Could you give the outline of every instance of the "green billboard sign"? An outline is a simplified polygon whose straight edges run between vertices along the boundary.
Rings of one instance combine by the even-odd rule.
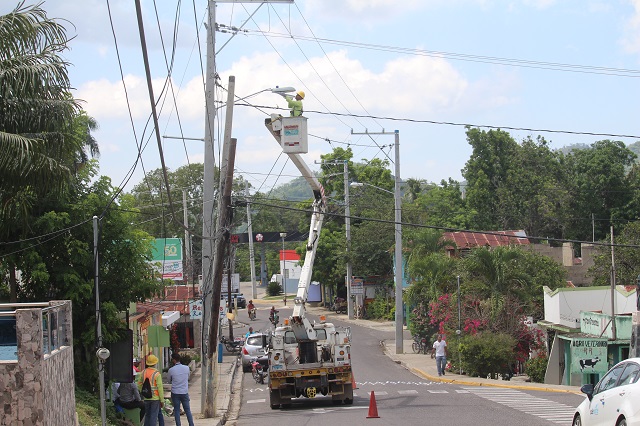
[[[180,238],[156,238],[153,243],[152,252],[152,258],[154,262],[171,261],[183,261],[182,252],[182,243]]]

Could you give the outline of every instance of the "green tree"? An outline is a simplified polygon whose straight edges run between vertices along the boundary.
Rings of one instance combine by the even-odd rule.
[[[616,282],[622,285],[635,286],[640,272],[640,250],[633,247],[615,247],[616,277]],[[594,265],[590,268],[589,273],[594,277],[593,285],[610,285],[611,263],[611,247],[606,246],[597,246],[594,255]],[[630,222],[615,234],[615,243],[618,245],[640,245],[640,222]],[[610,241],[610,237],[608,234],[605,238],[606,243]]]
[[[500,130],[493,130],[485,131],[471,128],[467,128],[467,140],[473,149],[472,153],[463,170],[463,176],[467,181],[467,200],[469,207],[477,211],[474,224],[477,229],[506,229],[507,213],[501,205],[501,201],[498,195],[500,191],[509,185],[510,172],[513,167],[513,159],[517,156],[518,144],[507,132]]]
[[[152,277],[152,270],[148,263],[151,257],[150,236],[131,224],[137,219],[137,213],[119,209],[114,199],[116,191],[107,177],[96,178],[96,163],[90,163],[79,172],[74,192],[69,191],[65,197],[51,196],[39,199],[34,208],[30,231],[33,236],[48,236],[24,240],[14,245],[12,259],[21,274],[20,284],[17,289],[17,300],[24,302],[48,300],[71,300],[73,305],[74,356],[78,384],[87,388],[95,387],[96,369],[95,345],[96,339],[95,328],[87,325],[96,324],[95,310],[93,236],[94,234],[92,216],[100,217],[99,249],[101,317],[104,339],[107,343],[116,339],[120,331],[125,328],[118,313],[127,310],[130,302],[143,301],[160,290],[163,285]]]
[[[572,211],[577,213],[578,219],[572,222],[567,234],[569,238],[591,241],[592,235],[592,225],[588,219],[592,214],[598,219],[595,223],[595,236],[596,240],[602,239],[609,231],[609,219],[630,219],[625,216],[626,208],[632,200],[633,196],[627,171],[635,161],[636,155],[632,152],[620,141],[603,140],[593,143],[590,149],[585,149],[572,151],[566,158],[566,164],[569,176],[570,192],[573,196],[570,207]]]
[[[26,6],[21,1],[12,12],[0,17],[0,148],[0,178],[4,182],[0,194],[0,231],[16,220],[28,221],[27,211],[33,203],[33,199],[53,191],[62,192],[72,175],[68,159],[78,151],[65,135],[69,134],[80,109],[77,101],[72,98],[67,70],[68,64],[61,55],[67,48],[68,40],[64,26],[54,19],[49,18],[40,5]]]
[[[468,206],[465,198],[463,198],[460,183],[451,179],[447,181],[442,180],[439,185],[433,184],[426,184],[420,194],[419,192],[413,201],[403,200],[403,216],[408,222],[441,227],[461,229],[468,229],[473,222],[476,212]]]
[[[532,279],[523,269],[523,253],[518,248],[504,247],[485,248],[485,247],[474,249],[469,256],[464,259],[464,266],[469,280],[478,284],[477,289],[481,298],[488,298],[491,303],[491,316],[494,320],[504,307],[507,295],[514,295],[521,298],[524,290]]]

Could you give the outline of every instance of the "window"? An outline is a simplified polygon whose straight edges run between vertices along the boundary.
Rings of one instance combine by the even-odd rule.
[[[257,335],[259,336],[249,336],[246,342],[247,345],[256,346],[262,346],[262,335]]]
[[[293,344],[297,343],[297,340],[293,331],[287,331],[284,336],[284,343],[287,344]]]
[[[621,364],[615,367],[607,373],[599,383],[594,390],[594,394],[602,392],[615,387],[618,380],[622,372],[626,365],[626,364]]]
[[[318,340],[326,340],[327,338],[326,330],[324,329],[317,329],[316,331]]]
[[[620,378],[618,386],[621,386],[636,383],[638,380],[638,373],[640,370],[640,365],[633,362],[628,362]]]

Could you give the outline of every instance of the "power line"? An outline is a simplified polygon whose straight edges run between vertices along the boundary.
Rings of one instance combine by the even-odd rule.
[[[605,75],[636,78],[640,76],[640,70],[573,64],[568,64],[521,59],[486,56],[440,51],[433,51],[421,49],[372,44],[304,36],[263,31],[259,30],[249,30],[249,35],[253,32],[265,37],[281,38],[320,42],[328,44],[371,50],[391,52],[409,55],[442,58],[469,62],[493,64],[518,67],[579,73]]]
[[[349,116],[365,118],[373,118],[381,120],[427,124],[455,126],[459,127],[486,128],[500,130],[525,131],[531,132],[565,134],[612,137],[630,139],[640,139],[640,135],[636,135],[609,133],[589,132],[565,130],[529,128],[525,127],[503,126],[484,124],[429,120],[425,119],[417,119],[397,117],[381,116],[371,116],[340,113],[336,112],[310,111],[306,110],[305,114],[311,113],[315,114],[328,115]],[[285,110],[285,108],[270,106],[259,105],[256,107]],[[250,106],[241,104],[238,106]]]

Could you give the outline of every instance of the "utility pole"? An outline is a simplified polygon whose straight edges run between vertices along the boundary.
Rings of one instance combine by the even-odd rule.
[[[217,80],[215,57],[215,34],[217,26],[215,20],[215,13],[216,3],[255,3],[260,7],[265,3],[293,3],[293,0],[208,0],[207,35],[207,55],[205,77],[205,139],[204,162],[203,205],[203,238],[202,244],[203,308],[202,331],[202,347],[203,372],[202,388],[201,411],[207,417],[213,417],[214,406],[213,401],[213,367],[210,355],[215,349],[207,346],[215,343],[217,333],[213,333],[214,339],[211,338],[212,332],[211,324],[215,323],[217,332],[217,321],[219,313],[220,294],[217,288],[217,297],[212,298],[214,289],[213,284],[214,245],[213,237],[215,233],[214,224],[214,194],[215,188],[214,127],[216,110],[215,105],[215,85]],[[221,167],[226,167],[226,157],[221,160]],[[224,176],[221,169],[220,177]]]
[[[403,310],[403,293],[402,289],[403,279],[402,236],[401,218],[400,177],[399,137],[399,129],[392,132],[385,132],[383,128],[383,132],[371,132],[357,133],[352,131],[351,134],[356,135],[395,135],[395,159],[394,157],[395,171],[394,204],[395,216],[395,292],[395,324],[396,354],[403,354],[403,323],[404,319]]]
[[[252,225],[252,219],[249,199],[249,185],[248,180],[245,189],[245,194],[247,201],[247,219],[248,229],[249,247],[250,267],[251,271],[252,291],[252,299],[256,299],[257,297],[256,279],[255,270],[254,247]]]
[[[188,283],[188,275],[194,270],[190,267],[193,261],[191,255],[191,249],[190,232],[188,231],[189,225],[188,220],[188,216],[186,190],[183,189],[182,193],[183,197],[183,218],[185,230],[185,251],[187,258],[185,271],[183,276],[185,287]],[[192,296],[195,297],[195,294]]]
[[[345,159],[343,164],[344,170],[344,175],[345,219],[346,252],[347,257],[346,270],[347,303],[347,311],[349,320],[354,318],[353,303],[351,296],[352,271],[351,256],[351,240],[350,217],[349,181],[348,170],[348,161]]]

